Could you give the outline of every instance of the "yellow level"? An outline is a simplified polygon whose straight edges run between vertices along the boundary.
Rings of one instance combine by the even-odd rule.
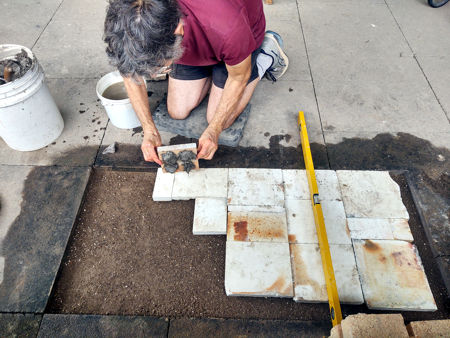
[[[331,317],[333,326],[340,324],[342,320],[342,315],[332,262],[323,214],[320,202],[318,188],[316,180],[313,162],[308,137],[304,113],[300,110],[298,121],[305,165],[308,181],[311,199],[318,238],[324,274],[327,290]]]

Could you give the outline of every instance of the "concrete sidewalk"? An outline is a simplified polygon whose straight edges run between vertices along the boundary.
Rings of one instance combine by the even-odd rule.
[[[321,169],[368,169],[407,170],[410,188],[433,253],[447,283],[449,283],[450,227],[446,216],[449,210],[450,102],[450,4],[434,10],[423,0],[274,0],[274,5],[264,5],[268,29],[278,32],[283,38],[290,65],[284,77],[275,83],[265,80],[260,83],[251,101],[252,110],[239,148],[221,147],[213,161],[199,163],[204,167],[266,167],[295,168],[303,165],[297,128],[298,110],[305,111],[315,165]],[[112,70],[105,55],[102,32],[107,2],[103,0],[3,0],[0,4],[0,21],[1,43],[21,44],[32,49],[44,69],[49,87],[64,118],[65,128],[58,140],[44,149],[32,152],[18,152],[11,149],[0,139],[0,282],[0,312],[43,314],[76,219],[92,167],[109,167],[130,170],[149,170],[156,167],[144,162],[140,150],[142,130],[119,130],[111,124],[95,93],[95,86],[101,76]],[[151,109],[155,109],[167,91],[167,82],[153,82],[149,84]],[[163,144],[180,143],[187,140],[162,131]],[[118,143],[117,154],[102,155],[101,150],[114,142]]]

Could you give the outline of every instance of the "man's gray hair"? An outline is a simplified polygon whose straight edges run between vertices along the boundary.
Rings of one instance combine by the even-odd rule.
[[[152,76],[170,60],[178,59],[182,53],[180,37],[175,36],[174,32],[181,18],[181,13],[176,0],[110,0],[105,21],[103,38],[107,45],[106,51],[111,63],[118,69],[122,76],[136,78],[140,76]]]

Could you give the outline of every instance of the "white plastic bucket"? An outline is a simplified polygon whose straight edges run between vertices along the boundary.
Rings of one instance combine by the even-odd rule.
[[[33,151],[44,147],[48,145],[58,138],[64,127],[64,122],[60,113],[44,81],[44,73],[37,60],[29,49],[19,45],[5,44],[0,46],[0,60],[7,58],[12,58],[24,49],[33,61],[31,68],[20,78],[2,85],[0,85],[0,136],[5,141],[7,145],[13,149],[21,151]]]
[[[98,82],[96,88],[97,95],[102,103],[112,124],[118,128],[125,129],[132,129],[141,126],[141,124],[132,106],[129,98],[118,100],[112,100],[105,97],[103,95],[107,88],[119,82],[123,82],[123,78],[118,71],[114,71],[103,76]]]

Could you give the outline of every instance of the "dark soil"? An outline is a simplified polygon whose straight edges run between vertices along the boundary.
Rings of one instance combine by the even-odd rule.
[[[81,211],[46,312],[63,313],[149,315],[168,317],[202,317],[280,319],[295,319],[320,321],[329,319],[327,304],[312,304],[296,303],[291,299],[228,297],[224,293],[225,236],[192,236],[192,225],[194,201],[154,202],[151,197],[155,176],[154,172],[128,172],[97,169],[92,176]],[[406,321],[430,319],[448,318],[449,314],[443,299],[443,288],[437,268],[432,264],[433,260],[404,179],[402,175],[394,177],[402,187],[402,195],[411,217],[410,224],[426,270],[439,310],[433,313],[402,312]],[[344,316],[360,312],[371,312],[364,306],[342,306]]]
[[[0,60],[0,85],[10,82],[22,77],[31,67],[33,63],[33,61],[28,55],[26,51],[22,48],[21,52],[15,55],[14,58],[10,58],[2,60]]]

